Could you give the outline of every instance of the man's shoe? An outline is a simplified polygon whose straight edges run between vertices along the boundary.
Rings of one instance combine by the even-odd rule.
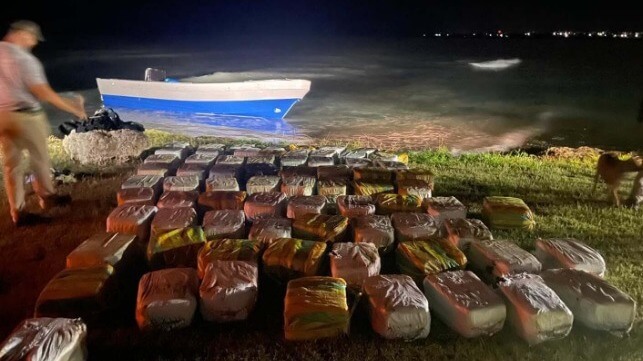
[[[20,211],[13,217],[13,221],[16,227],[22,227],[27,226],[44,223],[51,221],[51,219],[37,214],[24,211]]]
[[[46,196],[42,197],[39,197],[39,204],[42,209],[45,210],[55,207],[60,207],[65,206],[71,203],[71,196],[67,195],[60,195],[55,194]]]

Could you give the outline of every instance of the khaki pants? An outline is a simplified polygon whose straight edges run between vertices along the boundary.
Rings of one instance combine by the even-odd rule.
[[[47,139],[50,134],[50,128],[44,110],[35,112],[4,112],[0,114],[0,144],[4,157],[4,183],[10,207],[11,215],[15,218],[16,213],[25,207],[25,191],[24,187],[25,175],[24,169],[21,165],[24,155],[24,150],[29,151],[30,161],[30,167],[35,176],[33,187],[36,194],[42,197],[53,194],[54,190],[51,178],[51,163],[47,146]]]

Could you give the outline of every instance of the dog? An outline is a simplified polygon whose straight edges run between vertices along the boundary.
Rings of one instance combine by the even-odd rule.
[[[643,170],[643,158],[641,157],[635,156],[625,160],[619,159],[617,154],[613,153],[604,153],[599,156],[597,163],[597,167],[592,190],[594,194],[599,177],[605,182],[608,188],[608,195],[617,207],[621,204],[618,194],[618,189],[625,173],[634,172],[639,172]]]

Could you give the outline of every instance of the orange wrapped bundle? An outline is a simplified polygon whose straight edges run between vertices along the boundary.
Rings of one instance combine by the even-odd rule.
[[[259,218],[266,217],[281,217],[285,216],[286,210],[286,196],[280,192],[261,192],[259,193],[250,194],[246,201],[243,208],[247,218],[252,221]]]
[[[216,211],[209,211],[205,213],[203,220],[203,226],[206,237],[209,240],[229,238],[244,238],[245,234],[245,214],[240,210],[220,210]]]
[[[163,191],[199,191],[201,179],[197,176],[191,175],[187,175],[185,176],[172,176],[164,178],[163,183]]]
[[[154,206],[138,205],[131,205],[125,204],[114,209],[109,215],[106,221],[106,232],[131,234],[137,236],[139,244],[146,245],[149,239],[152,220],[158,209]]]
[[[140,188],[152,188],[157,196],[162,190],[163,178],[159,176],[153,175],[134,175],[125,180],[121,185],[121,189]]]
[[[287,217],[292,219],[296,219],[300,217],[305,214],[322,214],[326,205],[326,197],[321,195],[311,196],[313,195],[307,196],[303,195],[301,196],[296,196],[292,197],[288,200],[287,211]]]
[[[236,192],[232,191],[213,191],[211,192],[206,192],[199,195],[198,200],[199,207],[205,210],[222,210],[226,209],[231,210],[244,210],[244,203],[246,199],[246,191],[240,191]]]
[[[156,193],[153,188],[145,187],[136,188],[122,189],[117,192],[117,202],[119,206],[126,204],[131,205],[140,205],[155,206],[157,200]]]
[[[454,197],[434,197],[425,199],[424,204],[428,214],[432,216],[440,226],[446,219],[466,218],[467,214],[467,207]]]
[[[348,226],[348,218],[340,215],[335,215],[313,214],[308,213],[301,216],[293,221],[293,232],[295,237],[314,240],[334,242],[343,240]]]
[[[353,239],[355,243],[371,243],[375,245],[381,253],[387,253],[393,249],[394,245],[394,229],[391,221],[388,216],[376,215],[368,215],[350,219],[353,232]]]
[[[238,164],[216,164],[211,167],[209,174],[209,178],[232,178],[236,179],[239,184],[244,184],[245,176],[244,169],[242,165]]]
[[[170,169],[167,165],[151,163],[143,163],[138,166],[136,170],[136,175],[145,176],[158,176],[163,177],[170,176],[175,174],[175,169]]]
[[[153,154],[144,159],[143,164],[148,164],[160,166],[174,171],[178,168],[181,163],[181,159],[175,155],[171,154]]]
[[[210,192],[211,191],[239,191],[240,189],[239,184],[236,178],[230,177],[215,177],[213,178],[208,178],[206,181],[206,191]]]
[[[156,206],[160,209],[169,208],[196,208],[196,204],[198,196],[198,192],[192,191],[184,192],[186,191],[169,191],[163,193],[159,199]]]
[[[430,215],[422,213],[394,213],[391,217],[395,232],[395,236],[398,242],[403,242],[419,240],[425,241],[437,238],[440,236],[440,228],[433,218]]]
[[[136,242],[136,236],[116,233],[99,233],[92,236],[83,242],[70,253],[66,256],[66,268],[84,268],[95,267],[107,264],[112,266],[118,272],[125,272],[141,261],[143,257],[142,250]]]
[[[207,177],[208,173],[208,169],[207,165],[195,163],[185,163],[178,168],[176,172],[177,176],[182,176],[180,177],[189,176],[198,177],[199,181],[203,181]]]
[[[292,220],[285,218],[270,217],[268,218],[264,218],[258,219],[253,222],[249,232],[248,238],[251,240],[255,240],[267,245],[268,245],[278,239],[283,238],[292,238]]]
[[[371,215],[375,213],[376,207],[373,199],[371,196],[359,195],[348,195],[344,196],[338,196],[336,201],[338,210],[340,214],[346,217],[352,218],[362,216]]]

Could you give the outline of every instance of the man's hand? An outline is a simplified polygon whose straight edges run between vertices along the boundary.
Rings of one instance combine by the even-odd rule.
[[[73,114],[82,120],[87,120],[88,118],[87,114],[84,107],[84,98],[81,94],[76,94],[74,97],[75,106],[78,108],[78,111]]]

